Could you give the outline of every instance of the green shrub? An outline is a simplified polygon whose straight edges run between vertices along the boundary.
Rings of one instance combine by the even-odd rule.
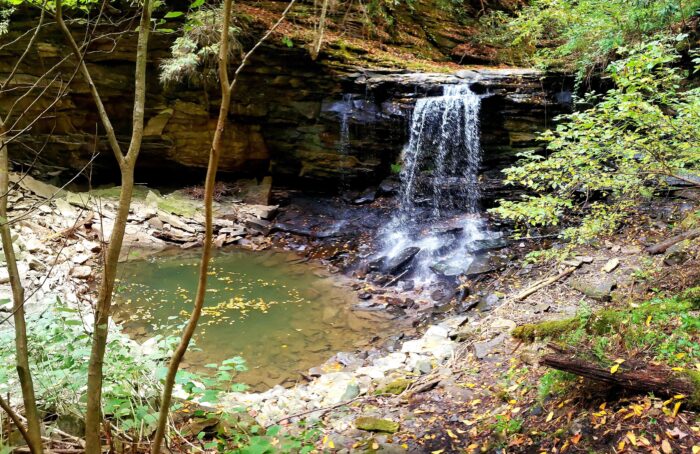
[[[629,49],[621,49],[627,56],[607,67],[616,87],[601,96],[590,94],[585,100],[593,107],[560,117],[556,130],[547,132],[542,136],[548,143],[545,156],[527,151],[515,166],[505,170],[506,183],[525,186],[531,193],[519,201],[503,201],[492,212],[515,222],[521,234],[533,227],[559,226],[569,217],[577,221],[561,232],[563,237],[578,242],[586,242],[615,231],[640,201],[651,196],[673,179],[693,179],[700,163],[700,89],[688,89],[681,87],[687,74],[675,65],[679,57],[670,41],[657,40]]]

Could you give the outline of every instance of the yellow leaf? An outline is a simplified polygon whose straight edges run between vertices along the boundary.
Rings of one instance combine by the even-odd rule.
[[[458,437],[449,429],[446,430],[446,431],[449,437],[453,439],[457,439]]]
[[[661,444],[661,447],[662,451],[666,454],[672,454],[673,451],[669,442],[667,441],[669,440],[664,439]]]
[[[680,408],[682,403],[681,402],[677,402],[674,406],[674,408],[672,414],[673,417],[677,417],[676,416]]]
[[[652,320],[652,316],[650,314],[647,318],[646,322],[646,326],[650,326],[651,320]]]
[[[599,407],[600,410],[604,410],[606,408],[607,402],[603,402]]]
[[[692,447],[692,452],[693,454],[697,454],[700,453],[700,446],[696,445]]]
[[[329,440],[328,445],[328,447],[332,449],[335,448],[334,442],[331,440]]]
[[[679,400],[683,399],[687,396],[683,394],[679,394],[674,396],[674,399]]]
[[[686,353],[682,352],[675,354],[676,359],[681,359],[685,357],[686,355]]]
[[[375,442],[373,442],[372,445],[372,449],[374,450],[378,450],[379,448],[379,444]]]
[[[637,442],[635,434],[632,432],[628,432],[626,435],[631,444],[635,446],[637,445]]]
[[[620,366],[620,364],[616,364],[611,367],[610,372],[611,374],[615,374],[618,370]]]
[[[439,449],[441,450],[432,451],[431,454],[440,454],[445,450],[443,449]]]
[[[618,443],[618,450],[620,451],[624,450],[625,446],[625,441],[623,440]]]
[[[546,418],[546,422],[550,422],[552,419],[554,415],[554,413],[555,412],[551,411]]]

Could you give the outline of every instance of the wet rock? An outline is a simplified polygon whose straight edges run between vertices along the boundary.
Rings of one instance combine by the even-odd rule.
[[[491,257],[487,254],[475,256],[472,262],[468,267],[464,274],[468,277],[474,277],[483,274],[489,273],[495,271],[496,267],[494,263],[492,263]]]
[[[245,221],[245,226],[247,230],[253,233],[257,233],[265,235],[270,232],[272,225],[269,221],[262,219],[250,219]]]
[[[428,267],[435,273],[440,276],[449,277],[454,277],[460,275],[464,270],[463,268],[451,265],[446,262],[439,262]]]
[[[381,257],[379,258],[368,262],[367,266],[367,270],[370,271],[377,271],[381,270],[386,259],[386,257]]]
[[[377,194],[384,196],[393,195],[397,193],[400,187],[400,183],[394,179],[388,178],[381,182],[377,189]]]
[[[611,298],[611,292],[617,286],[615,279],[611,277],[597,276],[596,275],[572,279],[570,284],[572,288],[595,300],[604,301],[609,301]]]
[[[478,254],[491,250],[500,249],[508,246],[508,240],[502,236],[498,238],[489,238],[477,240],[473,241],[469,247],[470,252]]]
[[[368,204],[374,202],[376,198],[376,194],[377,190],[376,188],[369,188],[351,202],[356,205]]]
[[[400,423],[386,419],[382,419],[374,417],[364,416],[365,417],[360,417],[355,420],[355,427],[358,429],[373,432],[377,432],[394,433],[398,431],[400,427]]]
[[[382,272],[395,275],[403,271],[410,266],[415,256],[419,253],[421,249],[417,247],[408,247],[395,256],[385,260],[382,266]]]

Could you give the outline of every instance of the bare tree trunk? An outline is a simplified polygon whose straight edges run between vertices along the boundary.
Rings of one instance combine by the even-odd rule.
[[[152,454],[159,454],[164,440],[175,378],[181,362],[185,354],[198,323],[205,300],[209,263],[211,256],[213,229],[213,201],[215,185],[215,181],[222,144],[222,139],[229,112],[232,88],[229,83],[228,70],[228,59],[229,29],[232,0],[224,0],[224,6],[219,56],[219,74],[222,97],[219,115],[210,153],[206,177],[203,202],[205,210],[205,234],[198,278],[198,285],[192,313],[182,335],[181,340],[170,361],[160,404],[160,411],[157,429],[152,445]]]
[[[231,97],[238,80],[239,75],[247,63],[250,57],[282,22],[294,4],[296,0],[291,0],[276,23],[267,32],[243,57],[233,76],[233,80],[229,83],[228,66],[229,27],[230,21],[232,0],[224,0],[224,6],[219,56],[219,75],[222,97],[217,125],[211,147],[207,173],[205,180],[204,202],[205,212],[205,235],[198,277],[198,285],[192,314],[182,334],[181,340],[170,361],[166,377],[160,405],[160,411],[156,433],[152,445],[151,454],[159,454],[162,450],[175,380],[180,364],[185,354],[198,323],[205,300],[209,263],[211,256],[213,229],[213,200],[218,163],[222,148],[222,141],[230,107]]]
[[[312,60],[316,60],[320,51],[322,45],[325,28],[326,17],[329,4],[329,0],[323,0],[319,21],[316,28],[315,33],[314,39],[311,46],[310,53]]]
[[[81,73],[89,87],[100,117],[121,172],[121,188],[118,208],[103,265],[102,279],[95,308],[95,317],[92,347],[88,369],[86,427],[85,437],[87,454],[97,454],[101,452],[101,395],[103,379],[103,362],[107,343],[111,306],[119,256],[121,251],[134,185],[134,170],[143,137],[146,90],[146,75],[148,44],[150,30],[151,4],[150,0],[145,0],[139,24],[135,74],[135,95],[133,109],[131,141],[127,153],[123,153],[116,138],[113,127],[88,69],[84,62],[78,46],[62,17],[61,0],[56,0],[56,20],[80,65]]]
[[[24,291],[18,269],[9,223],[7,219],[7,200],[9,189],[9,167],[8,148],[4,141],[4,124],[0,124],[0,234],[13,296],[13,315],[15,327],[15,345],[16,367],[21,387],[27,422],[27,429],[23,434],[32,453],[38,454],[43,452],[40,428],[40,420],[37,409],[33,382],[30,370],[24,306]]]

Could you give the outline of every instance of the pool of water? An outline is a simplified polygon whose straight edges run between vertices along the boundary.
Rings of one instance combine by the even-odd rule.
[[[278,384],[290,385],[299,380],[309,368],[323,363],[335,353],[366,347],[377,334],[389,331],[389,319],[383,314],[351,310],[358,301],[343,277],[328,274],[322,267],[300,261],[297,255],[279,252],[253,252],[242,250],[232,250],[217,254],[211,262],[205,306],[194,340],[197,348],[187,353],[182,367],[203,370],[203,365],[240,355],[246,360],[249,370],[240,374],[237,381],[250,385],[252,390],[262,390]],[[178,334],[176,326],[186,322],[192,308],[199,262],[197,253],[166,253],[150,259],[123,263],[120,268],[115,318],[127,333],[138,340],[144,340],[156,334]]]

